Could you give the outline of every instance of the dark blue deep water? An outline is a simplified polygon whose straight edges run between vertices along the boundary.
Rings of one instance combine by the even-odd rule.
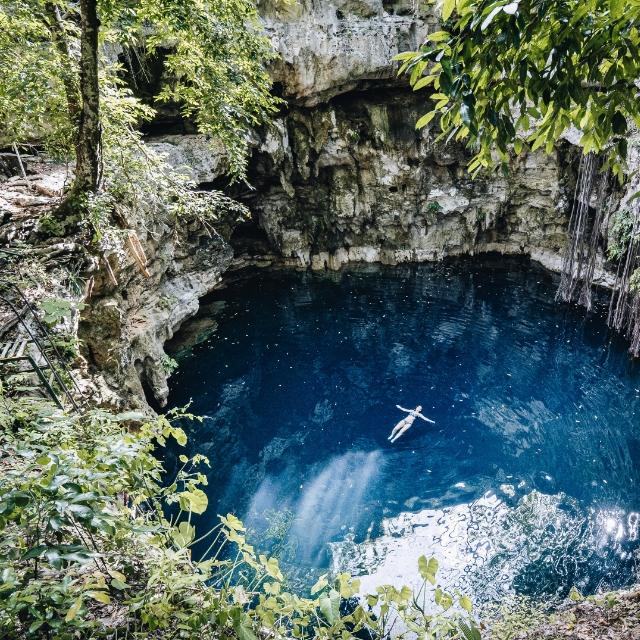
[[[327,568],[362,575],[365,590],[380,582],[414,583],[419,554],[439,557],[442,582],[484,601],[512,592],[534,596],[564,596],[574,584],[584,593],[625,585],[638,580],[640,552],[640,375],[623,342],[610,336],[601,317],[554,304],[556,282],[546,272],[527,262],[497,257],[431,265],[354,268],[337,273],[259,272],[220,291],[204,307],[219,324],[212,336],[185,356],[171,382],[171,404],[178,407],[193,399],[192,412],[208,416],[203,424],[190,427],[189,453],[201,452],[209,457],[209,512],[196,522],[201,534],[216,523],[216,513],[234,512],[245,521],[255,544],[279,556],[292,581],[309,585]],[[436,425],[419,421],[393,445],[386,439],[394,424],[404,417],[395,404],[411,408],[419,404]]]

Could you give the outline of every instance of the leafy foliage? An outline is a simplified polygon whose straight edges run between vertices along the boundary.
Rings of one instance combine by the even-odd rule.
[[[67,155],[72,145],[73,128],[69,118],[59,54],[53,45],[43,5],[35,12],[33,3],[26,1],[4,2],[0,5],[0,67],[2,71],[0,78],[0,140],[2,144],[30,141],[37,137],[43,137],[50,152],[57,156]]]
[[[276,109],[277,102],[270,94],[270,80],[264,65],[272,54],[270,44],[260,32],[255,6],[250,0],[200,1],[194,0],[138,0],[132,3],[104,0],[99,2],[101,67],[101,107],[106,148],[119,146],[120,127],[153,116],[155,109],[141,104],[122,88],[122,79],[135,86],[129,68],[117,61],[113,53],[121,50],[125,59],[163,56],[165,81],[157,98],[158,102],[169,101],[179,104],[185,116],[195,119],[200,130],[221,140],[227,149],[231,174],[242,175],[251,130]],[[0,137],[6,142],[22,142],[44,136],[50,150],[67,157],[71,154],[75,123],[72,105],[78,98],[78,4],[67,0],[8,0],[0,5],[0,64],[5,71],[0,78]]]
[[[476,151],[469,167],[472,172],[491,166],[497,158],[506,164],[511,149],[519,154],[524,148],[552,150],[555,142],[572,127],[578,129],[584,153],[603,152],[612,171],[622,179],[627,153],[626,133],[629,119],[640,125],[640,103],[635,82],[640,75],[640,2],[611,0],[443,0],[443,29],[429,35],[419,51],[400,54],[401,72],[408,72],[414,90],[429,90],[433,107],[417,124],[418,128],[426,126],[438,115],[444,137],[465,141]]]
[[[141,134],[136,130],[134,119],[125,124],[124,112],[120,121],[119,140],[105,148],[105,160],[102,191],[87,197],[84,219],[101,249],[108,250],[121,250],[126,233],[122,228],[159,217],[163,218],[177,230],[184,224],[196,221],[208,228],[211,234],[215,234],[214,226],[218,223],[246,218],[248,214],[246,207],[216,190],[203,192],[195,191],[196,184],[178,168],[170,166],[162,155],[143,143]],[[112,224],[115,219],[120,229]]]
[[[180,456],[182,466],[170,486],[162,485],[162,466],[152,452],[172,437],[183,446],[187,435],[175,422],[185,415],[177,411],[151,420],[133,412],[115,415],[98,409],[70,417],[46,404],[8,402],[4,398],[0,419],[0,627],[5,638],[143,637],[256,639],[265,636],[302,638],[349,638],[362,634],[383,637],[395,626],[400,637],[418,635],[429,639],[479,637],[468,598],[436,588],[437,561],[421,557],[418,564],[425,583],[418,592],[386,585],[367,596],[357,598],[359,583],[346,574],[321,578],[307,598],[288,591],[277,560],[256,553],[246,539],[244,525],[233,515],[221,517],[219,525],[196,541],[191,518],[207,509],[207,497],[201,487],[207,477],[197,469],[208,462],[203,456]],[[189,547],[209,537],[211,543],[200,562],[193,561]],[[172,505],[170,521],[164,516],[163,505]]]
[[[137,18],[141,25],[152,24],[154,28],[151,33],[141,35],[139,25],[136,33],[128,30],[124,34],[124,43],[129,46],[144,47],[147,55],[153,55],[170,45],[169,52],[165,59],[165,71],[169,78],[158,96],[158,101],[180,103],[184,117],[195,119],[201,132],[212,135],[223,142],[229,154],[232,173],[239,176],[244,169],[246,151],[251,131],[275,110],[277,102],[269,94],[271,81],[262,63],[274,55],[269,41],[259,33],[260,29],[254,4],[247,0],[226,0],[222,2],[199,2],[195,0],[142,0]]]
[[[607,257],[611,260],[620,260],[627,250],[630,242],[633,229],[633,218],[631,212],[626,209],[621,209],[610,216],[608,223],[607,246]]]
[[[70,317],[73,313],[82,308],[83,304],[75,304],[68,300],[57,298],[48,298],[40,303],[40,308],[43,314],[42,321],[51,327]]]

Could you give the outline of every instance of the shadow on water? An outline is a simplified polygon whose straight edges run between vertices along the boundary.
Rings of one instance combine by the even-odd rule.
[[[192,412],[207,416],[204,424],[192,428],[188,450],[208,455],[213,465],[208,473],[210,510],[197,521],[201,532],[215,524],[217,513],[235,512],[245,521],[257,542],[277,553],[292,575],[308,585],[327,568],[361,574],[366,587],[378,582],[412,582],[418,554],[438,555],[446,583],[490,600],[509,590],[530,595],[566,594],[574,583],[586,592],[632,583],[637,576],[639,514],[640,377],[621,340],[609,336],[602,316],[554,304],[556,283],[548,273],[524,260],[489,258],[397,267],[365,266],[334,273],[260,272],[215,294],[207,304],[216,310],[216,332],[193,348],[171,380],[173,407],[193,401]],[[418,422],[393,446],[386,440],[392,426],[405,416],[394,405],[418,406],[437,424]],[[167,452],[167,469],[179,451]]]

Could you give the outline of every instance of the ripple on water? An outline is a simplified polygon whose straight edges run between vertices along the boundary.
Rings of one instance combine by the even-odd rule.
[[[193,400],[192,411],[209,417],[192,431],[188,449],[208,454],[210,511],[195,522],[202,533],[214,523],[216,513],[233,511],[245,520],[258,544],[278,552],[285,567],[308,585],[327,569],[353,571],[369,587],[381,581],[399,583],[416,581],[416,558],[423,553],[440,559],[442,583],[488,601],[510,591],[530,595],[565,595],[573,584],[585,592],[628,584],[638,579],[639,535],[640,378],[621,341],[609,339],[602,317],[554,305],[555,285],[550,276],[528,263],[501,258],[393,268],[371,267],[324,274],[262,272],[215,295],[217,333],[210,343],[197,345],[171,380],[173,406]],[[394,405],[421,406],[436,425],[419,422],[393,446],[386,440],[390,430],[403,416]]]

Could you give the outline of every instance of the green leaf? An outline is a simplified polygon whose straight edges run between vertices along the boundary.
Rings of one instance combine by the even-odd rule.
[[[182,428],[178,427],[172,427],[171,432],[178,445],[182,446],[186,445],[188,440],[186,434]]]
[[[435,584],[435,580],[439,565],[438,561],[434,557],[427,559],[424,555],[419,557],[418,564],[419,572],[422,578],[428,581],[432,584]]]
[[[313,586],[311,589],[311,595],[314,595],[325,588],[328,585],[327,574],[323,574]]]
[[[172,530],[171,535],[177,547],[182,548],[186,547],[195,539],[195,528],[187,522],[180,522],[177,528]]]
[[[25,560],[37,558],[41,557],[49,547],[43,545],[39,545],[28,550],[23,554],[22,559]]]
[[[426,114],[419,119],[416,124],[416,129],[421,129],[428,125],[433,119],[438,112],[435,110]]]
[[[227,514],[227,517],[221,516],[220,517],[221,522],[229,529],[241,532],[246,530],[241,520],[232,514]]]
[[[65,622],[70,622],[76,618],[82,606],[82,596],[78,596],[74,602],[69,609],[65,617]]]
[[[70,504],[67,508],[67,510],[73,513],[77,518],[84,519],[90,518],[94,514],[93,510],[89,507],[85,505],[79,504]]]
[[[610,0],[610,9],[612,17],[619,18],[623,15],[625,10],[626,0]]]
[[[435,79],[435,77],[431,75],[429,76],[425,76],[417,80],[413,85],[413,91],[417,91],[433,83]]]
[[[447,31],[441,30],[428,35],[427,34],[426,40],[436,43],[449,39],[450,35]]]
[[[178,493],[179,505],[183,511],[191,512],[200,515],[207,509],[208,503],[208,499],[206,494],[200,489],[194,488],[189,491],[185,491],[179,494]]]
[[[400,53],[394,56],[393,60],[396,61],[404,61],[412,59],[412,58],[418,54],[415,53],[417,52],[410,51],[406,52]]]
[[[471,613],[473,609],[473,605],[471,601],[467,596],[463,595],[459,599],[460,606],[466,611],[469,613]]]
[[[106,604],[111,604],[111,599],[108,593],[104,591],[96,590],[88,591],[85,594],[89,597],[101,603]]]
[[[456,0],[444,0],[443,4],[442,17],[445,21],[449,19],[456,7]]]
[[[237,635],[239,640],[259,640],[251,627],[248,616],[244,615],[242,620],[234,624],[234,629]]]
[[[330,625],[333,625],[340,618],[340,594],[334,589],[332,589],[327,596],[324,597],[319,600],[319,607],[322,614]]]
[[[460,630],[462,633],[464,640],[482,640],[481,633],[473,621],[468,623],[464,621],[460,621],[459,626]]]
[[[277,558],[268,558],[264,555],[260,555],[259,559],[268,574],[272,577],[280,581],[283,581],[283,576],[280,570]]]

